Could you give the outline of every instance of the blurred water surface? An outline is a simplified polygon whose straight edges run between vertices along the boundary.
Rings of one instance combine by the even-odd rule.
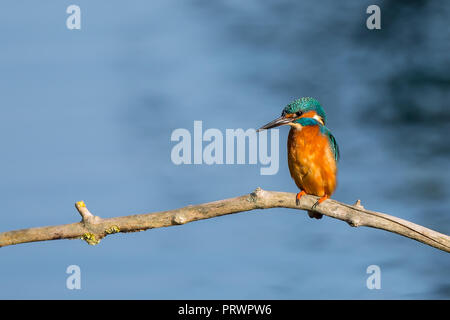
[[[365,27],[366,9],[371,1],[294,1],[134,1],[76,1],[82,11],[82,30],[69,32],[65,25],[67,1],[16,2],[4,0],[0,12],[0,88],[1,204],[0,231],[78,221],[73,202],[83,199],[94,214],[109,217],[169,209],[246,194],[258,186],[265,189],[297,192],[288,172],[285,145],[288,129],[280,128],[280,169],[277,175],[261,177],[259,165],[174,165],[170,159],[172,131],[177,128],[192,129],[194,120],[202,120],[204,128],[255,128],[278,116],[285,104],[300,96],[315,96],[327,110],[329,126],[340,144],[339,187],[333,198],[350,204],[359,198],[367,208],[385,212],[449,234],[450,124],[449,2],[442,1],[378,2],[382,12],[382,30],[370,31]],[[109,237],[93,248],[77,240],[27,244],[1,248],[0,298],[243,298],[285,299],[342,298],[450,298],[449,256],[445,253],[388,232],[364,228],[352,229],[342,222],[326,218],[320,221],[311,220],[303,213],[284,208],[238,214],[182,226]],[[82,290],[66,290],[66,268],[73,263],[82,267]],[[366,267],[379,264],[382,272],[382,290],[366,289]]]

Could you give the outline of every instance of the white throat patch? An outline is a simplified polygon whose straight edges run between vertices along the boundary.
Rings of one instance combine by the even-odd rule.
[[[289,125],[297,130],[301,130],[303,127],[301,124],[292,122],[287,124]]]
[[[324,125],[324,123],[321,117],[316,114],[313,118],[323,125]]]

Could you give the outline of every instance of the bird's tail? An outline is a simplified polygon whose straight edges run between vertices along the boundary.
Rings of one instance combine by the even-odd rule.
[[[308,211],[308,214],[310,218],[321,219],[323,216],[323,214],[316,212],[312,211]]]

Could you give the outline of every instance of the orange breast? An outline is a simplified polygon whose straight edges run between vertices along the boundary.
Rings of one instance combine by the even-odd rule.
[[[299,188],[307,193],[321,197],[325,195],[331,196],[336,187],[336,180],[337,168],[335,160],[328,142],[328,138],[321,133],[318,126],[307,126],[299,127],[291,127],[288,139],[288,161],[290,173],[296,184]]]

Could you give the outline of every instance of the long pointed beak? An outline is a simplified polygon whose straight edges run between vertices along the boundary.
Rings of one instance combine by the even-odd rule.
[[[257,132],[259,132],[266,129],[270,129],[276,127],[287,124],[295,120],[295,118],[287,118],[283,116],[280,117],[272,121],[258,129]]]

